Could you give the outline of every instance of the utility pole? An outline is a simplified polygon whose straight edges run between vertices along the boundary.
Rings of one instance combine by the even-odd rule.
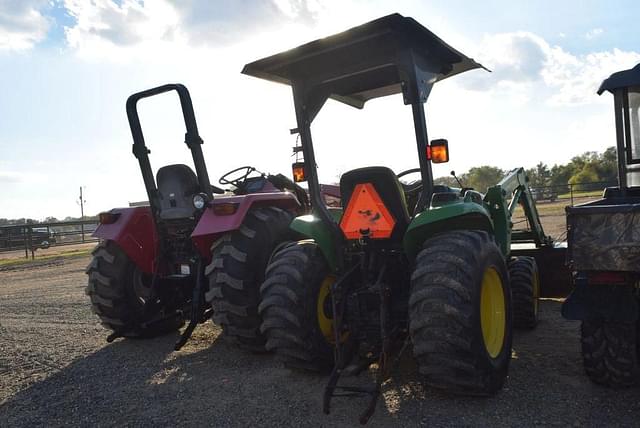
[[[81,210],[81,222],[85,221],[84,220],[84,204],[87,201],[83,199],[83,189],[81,185],[79,189],[80,191],[79,199],[79,203]],[[81,223],[81,234],[82,238],[81,239],[83,243],[85,242],[84,225],[85,224]]]

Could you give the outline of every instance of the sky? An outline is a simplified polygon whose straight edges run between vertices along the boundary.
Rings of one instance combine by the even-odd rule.
[[[166,83],[183,83],[190,89],[212,184],[225,172],[242,165],[252,165],[265,172],[290,174],[295,118],[290,88],[240,74],[244,64],[395,12],[412,17],[455,48],[493,71],[473,70],[436,84],[426,105],[429,138],[448,138],[451,162],[433,167],[435,176],[447,175],[452,168],[461,173],[474,166],[493,165],[504,169],[565,162],[584,151],[602,151],[615,143],[611,95],[594,93],[601,81],[612,73],[640,63],[639,1],[525,1],[503,0],[472,1],[258,0],[0,0],[0,218],[80,216],[79,187],[83,187],[86,215],[147,199],[138,165],[131,151],[132,141],[125,113],[125,99],[132,93]],[[410,107],[398,95],[370,101],[362,111],[329,100],[312,125],[320,180],[334,183],[343,171],[367,165],[386,165],[398,172],[418,165]],[[184,129],[176,96],[169,94],[140,102],[141,121],[154,170],[168,163],[192,163],[184,139]]]

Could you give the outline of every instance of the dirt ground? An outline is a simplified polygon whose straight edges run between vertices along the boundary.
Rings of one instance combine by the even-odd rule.
[[[120,339],[111,344],[105,342],[106,332],[92,313],[83,290],[87,281],[83,270],[90,258],[67,259],[59,264],[0,272],[0,427],[43,425],[162,426],[355,426],[365,400],[357,398],[335,399],[331,415],[324,415],[321,410],[321,399],[326,377],[290,372],[271,355],[254,355],[238,350],[219,337],[220,330],[210,323],[198,328],[193,338],[182,351],[172,352],[176,335],[145,341]],[[592,385],[583,374],[578,343],[578,323],[561,320],[559,301],[545,300],[541,307],[541,321],[537,330],[516,334],[509,377],[503,390],[491,399],[450,396],[424,387],[417,381],[416,370],[408,354],[383,387],[384,395],[369,426],[380,426],[638,426],[640,418],[640,389],[614,391]],[[364,383],[371,379],[366,373],[351,382]]]

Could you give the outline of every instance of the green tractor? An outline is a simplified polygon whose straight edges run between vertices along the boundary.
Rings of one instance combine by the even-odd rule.
[[[364,394],[371,396],[360,422],[365,423],[374,411],[383,379],[388,375],[392,359],[411,343],[419,371],[429,385],[462,394],[489,395],[501,389],[511,360],[512,326],[533,327],[537,324],[541,278],[534,257],[513,257],[512,242],[528,244],[539,249],[553,244],[543,233],[523,168],[518,168],[484,194],[469,188],[454,188],[434,184],[431,164],[449,161],[448,141],[439,139],[428,143],[424,106],[435,82],[482,66],[449,46],[413,19],[394,14],[349,30],[246,65],[243,73],[292,86],[303,161],[293,164],[295,181],[307,181],[313,208],[312,214],[295,218],[290,227],[306,238],[282,247],[271,257],[261,289],[260,315],[267,348],[282,356],[289,367],[331,372],[324,394],[324,411],[328,413],[332,396]],[[419,167],[397,174],[385,166],[364,167],[343,173],[340,182],[342,208],[330,208],[322,201],[310,128],[312,121],[329,98],[360,108],[370,99],[400,93],[413,112]],[[374,387],[357,387],[340,384],[341,373],[357,373],[377,363],[378,373]],[[518,205],[523,207],[531,230],[514,231],[511,217]],[[398,179],[416,173],[421,178],[406,184]]]

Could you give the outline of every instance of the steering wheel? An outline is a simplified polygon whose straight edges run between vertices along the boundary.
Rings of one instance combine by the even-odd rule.
[[[401,185],[405,194],[413,194],[419,192],[422,188],[422,182],[423,181],[419,180],[411,184],[407,184],[400,182]],[[401,172],[397,174],[397,178],[399,179],[404,176],[415,173],[421,172],[420,168],[413,168]]]
[[[262,175],[264,175],[255,168],[251,166],[243,166],[228,172],[219,178],[219,183],[223,185],[232,185],[239,189],[243,189],[246,181],[250,174],[256,171]],[[229,177],[235,174],[239,174],[234,178]]]

